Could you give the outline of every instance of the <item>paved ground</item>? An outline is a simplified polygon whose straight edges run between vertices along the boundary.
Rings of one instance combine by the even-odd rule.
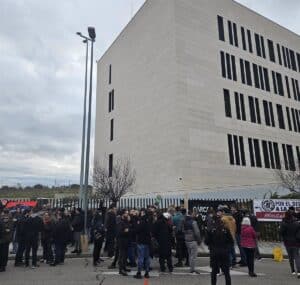
[[[43,264],[37,269],[25,268],[14,268],[11,261],[6,272],[0,274],[0,284],[11,285],[121,285],[144,285],[144,280],[136,280],[131,276],[125,277],[119,276],[117,270],[108,270],[107,267],[111,262],[107,260],[96,268],[91,265],[91,259],[81,258],[75,258],[73,259],[66,259],[65,265],[53,267]],[[232,279],[232,284],[245,285],[255,284],[272,285],[283,285],[287,284],[292,285],[296,284],[299,285],[300,281],[290,274],[289,269],[288,262],[276,263],[270,259],[264,259],[256,264],[256,272],[260,275],[256,278],[248,277],[246,268],[238,268],[231,271]],[[175,269],[174,274],[162,274],[158,272],[157,262],[154,262],[153,269],[149,281],[149,285],[181,285],[185,284],[194,285],[198,284],[205,285],[210,285],[210,268],[207,266],[209,261],[208,258],[198,258],[197,263],[198,269],[202,273],[198,276],[191,275],[188,268]],[[224,277],[220,276],[218,282],[219,285],[225,285]]]

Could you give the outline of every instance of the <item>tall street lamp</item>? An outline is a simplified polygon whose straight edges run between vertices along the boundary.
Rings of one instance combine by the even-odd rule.
[[[83,186],[84,168],[85,154],[84,155],[85,149],[85,144],[86,136],[85,138],[86,128],[86,109],[87,89],[87,78],[88,58],[88,51],[89,43],[88,45],[89,40],[82,36],[80,32],[77,32],[77,35],[84,38],[83,43],[87,44],[86,45],[86,57],[85,74],[84,93],[84,100],[83,119],[82,137],[82,141],[81,160],[80,179],[80,186],[79,199],[80,205],[82,208],[83,200],[83,196],[84,191]]]

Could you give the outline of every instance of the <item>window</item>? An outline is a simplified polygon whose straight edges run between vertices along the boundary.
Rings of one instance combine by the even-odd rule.
[[[299,84],[298,80],[292,78],[292,83],[294,98],[296,101],[300,101],[300,95]]]
[[[280,46],[281,45],[277,44],[277,50],[278,56],[279,64],[282,65],[282,60],[281,55]]]
[[[285,169],[288,170],[295,171],[296,169],[295,161],[294,158],[293,149],[292,145],[288,145],[282,144],[283,153],[284,155]]]
[[[270,92],[270,88],[269,77],[268,69],[267,68],[263,68],[264,75],[265,85],[266,91]]]
[[[225,41],[224,26],[223,19],[224,18],[220,16],[216,17],[218,18],[218,26],[219,36],[219,40],[224,41]]]
[[[291,61],[291,66],[294,71],[297,71],[296,60],[295,56],[295,52],[293,50],[289,50],[290,57]]]
[[[256,123],[261,124],[260,110],[259,106],[259,102],[257,98],[253,98],[252,96],[248,96],[249,105],[250,113],[250,119],[252,123]]]
[[[259,74],[258,67],[257,65],[253,63],[253,67],[254,79],[254,84],[256,88],[260,88],[259,78]]]
[[[108,107],[109,112],[113,111],[114,109],[114,88],[113,90],[109,92],[109,109]]]
[[[239,93],[235,92],[235,96],[236,112],[237,119],[240,120],[246,121],[245,105],[244,100],[244,95]]]
[[[227,53],[226,54],[222,51],[220,52],[221,58],[221,67],[222,77],[230,79],[232,79],[235,81],[237,81],[237,76],[236,69],[235,58],[234,56]]]
[[[108,166],[109,177],[112,177],[113,171],[113,154],[109,154],[109,168]]]
[[[223,90],[224,96],[224,101],[225,109],[225,113],[226,117],[232,117],[231,110],[230,95],[230,94],[229,90],[225,89]]]
[[[285,76],[286,86],[288,97],[289,98],[291,98],[290,89],[288,76]]]
[[[242,27],[241,28],[242,42],[243,50],[247,50],[246,39],[245,29]]]
[[[234,135],[227,134],[228,141],[229,159],[231,165],[237,165],[246,166],[246,162],[245,158],[244,147],[243,137]]]
[[[262,143],[262,147],[264,159],[264,162],[265,168],[270,168],[271,166],[270,161],[270,157],[268,148],[268,144],[266,140],[265,142],[263,139]]]
[[[261,57],[262,56],[261,49],[261,44],[259,35],[255,33],[255,37],[256,49],[257,55]]]
[[[271,164],[271,168],[274,169],[276,168],[275,163],[274,153],[273,146],[272,142],[269,141],[268,143],[270,156]]]
[[[275,94],[280,94],[278,95],[284,96],[284,91],[283,86],[282,75],[279,73],[272,71],[272,75],[274,91]]]
[[[248,138],[248,142],[249,148],[250,158],[251,166],[253,167],[257,167],[261,168],[262,166],[261,156],[260,151],[259,140],[257,139]]]
[[[289,49],[284,47],[287,60],[287,64],[289,69],[291,68],[291,63]]]
[[[298,52],[297,54],[297,58],[298,68],[299,73],[300,71],[300,55]]]
[[[275,63],[276,59],[275,61],[275,57],[274,46],[273,41],[272,41],[268,39],[268,46],[270,61],[274,62]]]
[[[233,45],[233,36],[232,25],[231,21],[228,21],[228,25],[229,39],[230,44]]]
[[[236,47],[238,47],[238,41],[237,28],[236,23],[233,23],[233,27],[234,41]]]
[[[284,120],[283,110],[281,105],[277,104],[276,106],[277,108],[277,112],[279,124],[279,128],[281,129],[285,129],[285,125]]]
[[[247,85],[252,86],[252,79],[251,75],[250,62],[245,60],[241,59],[240,60],[241,75],[242,83],[245,84],[245,78],[246,78],[247,81]],[[245,76],[245,72],[246,73],[246,77]]]
[[[286,111],[288,123],[289,130],[292,131],[292,127],[290,113],[289,107],[286,107]]]
[[[112,67],[110,63],[109,68],[109,84],[111,84],[112,76]]]
[[[113,141],[114,137],[114,119],[111,119],[110,124],[110,141]]]
[[[260,88],[263,90],[265,90],[264,82],[263,73],[263,69],[260,65],[259,67],[259,72],[260,84]]]
[[[263,58],[266,58],[265,47],[264,40],[263,36],[260,36],[261,43],[262,53]]]
[[[284,66],[287,67],[287,61],[286,56],[285,49],[282,45],[282,52],[283,58]]]
[[[297,165],[299,169],[300,167],[300,150],[299,146],[296,147],[297,157]]]
[[[281,169],[281,162],[280,158],[279,151],[278,143],[275,143],[274,141],[273,145],[275,160],[276,165],[276,169]]]
[[[299,112],[296,108],[295,110],[295,114],[297,126],[298,128],[298,132],[300,132],[300,110]]]
[[[275,127],[275,125],[273,109],[272,103],[267,101],[263,100],[264,113],[265,117],[265,122],[267,126],[270,126]]]
[[[277,143],[274,143],[270,141],[264,141],[263,139],[262,144],[262,146],[264,161],[265,168],[280,169],[280,164],[277,163],[280,161],[278,150],[278,146]],[[278,158],[277,156],[278,154]]]
[[[251,32],[250,30],[247,30],[248,40],[249,52],[252,53],[253,53],[252,43]]]
[[[245,73],[244,62],[241,58],[240,60],[240,64],[241,74],[241,80],[244,85],[245,83]]]

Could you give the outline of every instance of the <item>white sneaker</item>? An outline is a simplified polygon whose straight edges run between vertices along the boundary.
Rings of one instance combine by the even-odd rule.
[[[292,275],[296,275],[296,272],[292,272]]]
[[[297,273],[297,278],[300,279],[300,273]]]

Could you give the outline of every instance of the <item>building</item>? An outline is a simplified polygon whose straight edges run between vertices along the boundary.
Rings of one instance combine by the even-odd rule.
[[[299,88],[300,56],[300,39],[298,35],[232,0],[148,0],[98,62],[95,150],[95,161],[111,167],[117,157],[129,157],[137,172],[136,193],[196,193],[221,191],[225,189],[241,189],[246,186],[250,196],[251,190],[260,187],[269,192],[277,182],[274,174],[276,169],[295,170],[300,154],[300,92]]]

